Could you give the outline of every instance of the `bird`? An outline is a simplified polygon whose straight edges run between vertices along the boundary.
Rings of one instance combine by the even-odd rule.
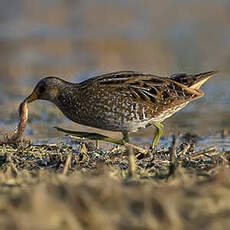
[[[121,142],[129,142],[129,133],[138,131],[138,130],[152,125],[156,127],[156,132],[152,142],[151,147],[155,149],[161,136],[162,136],[164,127],[162,123],[164,120],[183,108],[190,102],[203,96],[205,94],[199,89],[208,79],[218,71],[211,71],[195,74],[177,73],[167,77],[162,77],[151,74],[132,71],[120,71],[99,75],[91,78],[80,83],[75,83],[69,82],[58,77],[47,77],[43,78],[39,81],[30,95],[24,100],[28,103],[38,100],[45,100],[54,103],[69,120],[80,124],[101,129],[121,132],[123,135]]]

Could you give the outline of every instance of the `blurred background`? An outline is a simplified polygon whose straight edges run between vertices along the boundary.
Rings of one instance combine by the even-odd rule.
[[[174,73],[181,72],[195,73],[212,70],[220,70],[221,72],[208,81],[203,88],[206,95],[202,98],[191,103],[184,109],[166,121],[166,135],[173,133],[189,131],[196,134],[212,135],[223,128],[230,127],[230,95],[229,91],[230,79],[230,0],[166,0],[162,1],[150,0],[75,0],[42,0],[38,1],[24,0],[13,1],[1,0],[0,11],[0,129],[6,131],[15,129],[18,119],[18,105],[31,91],[39,79],[45,76],[58,76],[70,81],[78,82],[98,74],[121,70],[134,70],[152,73],[161,76],[168,76]],[[81,126],[68,121],[55,106],[48,102],[37,102],[29,105],[29,113],[30,119],[26,134],[34,138],[42,138],[62,136],[52,128],[57,125],[78,130],[86,129]],[[149,128],[133,135],[137,136],[150,137],[154,133],[153,128]]]

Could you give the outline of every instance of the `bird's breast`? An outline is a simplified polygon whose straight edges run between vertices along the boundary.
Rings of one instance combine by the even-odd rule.
[[[124,95],[117,94],[112,96],[108,93],[98,94],[91,94],[85,93],[84,97],[80,96],[77,97],[70,94],[60,95],[56,104],[66,117],[75,122],[81,124],[102,129],[117,131],[127,130],[128,131],[136,131],[137,129],[145,127],[151,120],[148,116],[146,108],[142,103],[138,102],[133,102],[128,96],[124,98]]]

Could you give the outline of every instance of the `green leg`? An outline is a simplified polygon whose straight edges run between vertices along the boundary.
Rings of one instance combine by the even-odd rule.
[[[96,140],[96,148],[100,149],[98,148],[100,148],[100,144],[99,140]]]
[[[129,142],[128,132],[126,131],[124,131],[122,132],[123,136],[123,141],[125,142]]]
[[[123,139],[117,139],[105,136],[97,133],[93,133],[81,132],[70,130],[64,129],[59,127],[55,127],[57,130],[69,134],[67,135],[71,135],[72,138],[77,138],[75,139],[82,138],[87,138],[87,139],[99,141],[100,140],[111,143],[124,145],[127,146],[131,147],[138,150],[139,152],[146,153],[146,150],[141,148],[141,147],[136,146],[133,144],[129,143],[129,141],[128,132],[122,132],[123,134]]]
[[[71,135],[79,138],[86,138],[92,140],[96,140],[98,143],[101,139],[103,141],[112,143],[117,144],[124,144],[125,141],[126,143],[126,139],[117,139],[105,136],[97,133],[93,133],[81,132],[69,130],[58,127],[55,127],[57,130]],[[127,133],[124,134],[124,138],[128,138]]]
[[[156,128],[156,133],[152,143],[152,149],[155,149],[158,143],[161,136],[162,136],[164,127],[163,124],[162,124],[159,122],[154,122],[153,124]]]

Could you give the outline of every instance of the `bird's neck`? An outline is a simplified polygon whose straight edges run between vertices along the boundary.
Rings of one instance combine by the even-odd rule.
[[[68,82],[65,82],[65,84],[60,84],[58,90],[58,94],[54,101],[53,102],[63,113],[63,114],[69,118],[71,117],[71,114],[76,113],[79,101],[79,84],[72,83]]]

